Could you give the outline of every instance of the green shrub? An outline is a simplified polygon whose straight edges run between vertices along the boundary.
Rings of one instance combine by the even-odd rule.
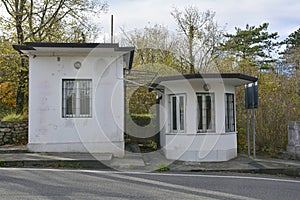
[[[18,114],[10,113],[12,114],[7,114],[7,115],[3,117],[1,121],[18,121],[27,120],[28,118],[29,117],[25,114],[22,115]]]
[[[153,139],[154,136],[156,131],[156,121],[152,115],[148,114],[127,114],[126,117],[126,128],[125,132],[128,136],[127,140],[128,139],[130,139],[130,141],[134,143],[134,142],[138,143],[143,144],[149,139]]]
[[[149,114],[130,114],[129,118],[130,116],[132,120],[132,121],[136,123],[137,125],[142,126],[144,127],[148,125],[151,121],[152,116]]]
[[[148,139],[150,140],[146,140],[144,144],[144,146],[145,146],[153,150],[153,151],[157,150],[157,142],[153,141],[155,140]]]

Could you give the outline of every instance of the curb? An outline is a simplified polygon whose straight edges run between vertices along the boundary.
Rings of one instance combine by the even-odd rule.
[[[31,153],[27,150],[17,149],[12,149],[14,150],[6,149],[8,150],[1,149],[0,152],[0,154],[12,154],[17,153],[15,154],[22,153]]]
[[[41,168],[77,168],[98,169],[110,169],[108,166],[97,160],[27,160],[29,161],[23,160],[18,160],[14,161],[0,161],[0,167],[9,167],[13,168],[14,167],[18,167],[23,168],[21,167],[28,168],[32,167]]]
[[[109,170],[113,169],[104,163],[106,162],[101,162],[97,160],[27,160],[29,161],[23,160],[19,160],[17,161],[0,161],[0,167],[17,167],[23,168],[21,167],[28,168],[32,167],[41,168],[65,168],[90,169]],[[176,169],[172,169],[171,166],[169,172],[220,172],[243,173],[260,174],[279,175],[283,175],[291,177],[300,177],[300,167],[282,168],[278,168],[244,169],[205,169],[205,168],[185,170]]]
[[[291,177],[299,177],[300,179],[300,168],[281,168],[271,169],[266,168],[262,169],[201,169],[183,170],[172,170],[172,169],[169,171],[176,172],[222,172],[241,173],[262,174],[277,175],[283,175]]]

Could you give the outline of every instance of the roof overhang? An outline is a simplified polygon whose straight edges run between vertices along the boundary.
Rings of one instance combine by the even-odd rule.
[[[14,49],[18,51],[22,54],[29,56],[87,56],[123,56],[124,60],[129,69],[131,68],[133,60],[134,53],[135,47],[120,47],[118,43],[62,43],[40,42],[29,42],[22,45],[13,45]]]
[[[158,86],[163,85],[164,82],[176,81],[176,82],[180,81],[184,81],[204,83],[219,83],[228,85],[237,86],[244,85],[249,83],[256,82],[258,79],[255,77],[250,76],[238,73],[220,73],[222,74],[216,73],[208,73],[206,74],[186,74],[174,76],[169,76],[159,77],[155,80],[151,86],[155,88],[156,87],[160,87]]]

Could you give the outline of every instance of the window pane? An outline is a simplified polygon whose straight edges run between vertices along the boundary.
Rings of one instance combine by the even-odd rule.
[[[173,125],[172,130],[177,130],[177,105],[176,96],[173,96],[172,99],[172,127]]]
[[[235,131],[235,121],[234,104],[234,95],[232,94],[226,94],[226,96],[225,101],[226,99],[225,106],[225,112],[226,110],[225,117],[225,126],[226,132],[231,132]]]
[[[207,95],[206,98],[206,125],[207,125],[206,129],[212,129],[212,105],[211,96]]]
[[[230,104],[229,108],[230,112],[229,116],[230,122],[230,131],[235,131],[235,123],[234,108],[234,96],[235,95],[231,94],[229,100],[229,106]]]
[[[65,93],[65,102],[66,100],[65,107],[65,111],[66,115],[71,115],[71,116],[76,114],[76,89],[74,83],[74,81],[70,80],[71,81],[66,81],[64,85]]]
[[[202,96],[197,96],[198,106],[198,110],[199,108],[198,113],[198,130],[202,130],[203,128],[203,116],[202,109],[203,111],[202,100]]]
[[[66,99],[66,114],[69,115],[75,115],[76,113],[76,99],[75,94],[71,94],[67,96]]]
[[[80,95],[80,115],[90,115],[91,109],[90,110],[91,106],[90,89],[90,83],[85,81],[81,81],[79,85]]]
[[[208,93],[199,93],[197,95],[198,113],[198,131],[205,132],[209,131],[213,131],[215,129],[214,118],[214,94]]]
[[[89,96],[86,95],[84,91],[81,91],[80,96],[80,115],[89,115],[90,113],[90,101]]]
[[[179,103],[180,117],[180,130],[184,130],[184,98],[185,97],[181,96],[179,98]]]
[[[227,93],[225,97],[225,128],[227,133],[229,130],[229,115],[228,117],[229,112],[229,108],[228,104],[229,100],[228,102],[229,97]]]

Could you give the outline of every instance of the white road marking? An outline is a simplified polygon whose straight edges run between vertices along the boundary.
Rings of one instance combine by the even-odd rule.
[[[188,187],[180,185],[172,184],[164,182],[146,179],[142,178],[126,176],[119,174],[115,173],[113,174],[109,174],[109,176],[122,179],[135,181],[158,186],[163,186],[171,188],[176,190],[177,191],[178,189],[183,190],[190,192],[200,193],[203,194],[216,196],[220,197],[224,197],[233,199],[250,200],[258,200],[254,198],[245,197],[240,195],[236,195],[229,193],[215,191],[211,190],[196,188]]]
[[[252,200],[256,200],[258,199],[246,197],[229,193],[215,191],[211,190],[196,188],[188,187],[180,185],[168,183],[160,181],[152,180],[146,178],[132,177],[127,175],[134,174],[157,175],[161,175],[163,176],[167,174],[144,173],[134,172],[133,173],[129,172],[105,171],[90,170],[70,169],[50,169],[28,168],[0,168],[0,172],[3,171],[35,171],[62,172],[83,173],[87,173],[102,174],[108,177],[98,177],[104,179],[110,181],[123,183],[129,180],[136,182],[135,184],[143,183],[153,185],[157,187],[158,185],[159,190],[163,191],[176,192],[179,194],[183,194],[184,193],[186,197],[190,197],[192,199],[196,197],[207,200],[214,200],[219,199],[222,197],[233,199]],[[215,196],[213,197],[207,197],[202,195]],[[168,188],[161,188],[162,186]]]
[[[277,178],[257,177],[246,176],[226,175],[215,175],[195,174],[174,173],[169,173],[139,172],[132,172],[126,171],[128,172],[116,171],[105,171],[95,170],[75,169],[59,169],[39,168],[0,168],[0,172],[1,170],[14,171],[43,171],[64,172],[75,172],[88,173],[109,174],[131,174],[144,175],[155,176],[159,176],[190,177],[197,177],[214,178],[235,179],[244,179],[253,180],[270,181],[283,182],[296,183],[300,183],[300,180],[296,180]]]

